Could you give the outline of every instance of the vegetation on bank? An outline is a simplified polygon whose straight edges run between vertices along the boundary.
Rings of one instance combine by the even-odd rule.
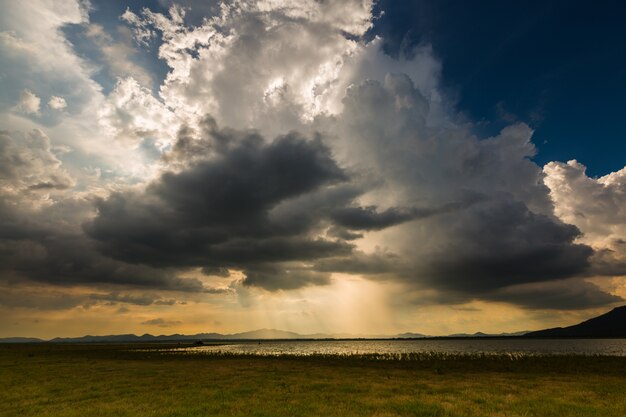
[[[179,345],[70,345],[0,345],[0,416],[8,416],[340,416],[626,416],[626,357],[583,356],[450,355],[422,353],[400,356],[378,355],[327,356],[321,355],[264,357],[226,353],[195,355],[181,355],[166,351]]]

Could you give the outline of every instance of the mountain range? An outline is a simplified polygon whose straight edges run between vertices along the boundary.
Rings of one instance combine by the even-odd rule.
[[[35,338],[28,338],[16,337],[0,339],[0,343],[22,343],[45,342],[73,343],[96,342],[146,342],[179,341],[218,340],[279,340],[324,339],[357,339],[361,338],[376,339],[402,339],[423,338],[428,336],[417,333],[405,333],[391,336],[383,335],[373,335],[329,334],[318,333],[314,334],[303,334],[287,331],[271,329],[260,329],[252,331],[232,334],[208,333],[202,333],[191,335],[176,334],[168,335],[157,335],[145,334],[140,336],[133,334],[94,336],[90,335],[80,337],[64,338],[58,337],[50,340],[46,340]]]
[[[614,309],[607,313],[572,326],[566,327],[560,327],[530,332],[525,335],[525,337],[541,337],[545,338],[556,337],[578,337],[601,338],[622,338],[626,337],[626,306],[621,306]]]
[[[210,333],[201,333],[193,335],[174,334],[170,335],[156,335],[146,334],[139,336],[131,334],[96,336],[89,335],[80,337],[64,338],[59,337],[49,340],[22,337],[0,338],[0,343],[30,343],[43,342],[76,343],[99,342],[153,342],[176,341],[208,341],[231,340],[272,340],[333,339],[407,339],[428,338],[433,337],[419,333],[405,333],[393,335],[373,335],[329,334],[320,333],[312,334],[303,334],[287,331],[271,329],[261,329],[247,332],[230,334]],[[554,328],[536,331],[525,331],[513,333],[488,334],[480,332],[471,334],[461,333],[448,335],[442,337],[461,338],[500,337],[524,337],[533,338],[572,337],[619,338],[626,337],[626,305],[614,309],[607,313],[572,326]]]

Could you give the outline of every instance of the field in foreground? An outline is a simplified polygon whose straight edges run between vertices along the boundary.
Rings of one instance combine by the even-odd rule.
[[[375,360],[370,357],[335,358],[327,357],[258,357],[162,354],[147,345],[44,345],[0,345],[0,416],[220,416],[543,416],[626,416],[626,358],[569,356],[512,358],[504,356],[497,357],[417,355],[408,360]]]

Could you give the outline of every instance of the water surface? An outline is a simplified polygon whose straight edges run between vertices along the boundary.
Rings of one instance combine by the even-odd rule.
[[[242,354],[273,355],[310,355],[393,354],[418,353],[432,352],[446,354],[512,354],[529,355],[564,354],[597,355],[626,356],[626,339],[419,339],[417,340],[338,340],[272,341],[226,342],[225,344],[201,346],[177,349],[189,353],[203,353],[218,352]]]

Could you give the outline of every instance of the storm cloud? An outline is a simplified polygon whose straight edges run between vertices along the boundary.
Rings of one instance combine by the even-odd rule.
[[[194,279],[185,279],[177,277],[175,271],[166,269],[156,269],[140,265],[127,264],[103,255],[96,250],[92,241],[82,231],[76,223],[76,218],[82,218],[93,210],[91,200],[61,201],[57,202],[41,201],[39,194],[28,198],[21,194],[19,201],[13,194],[0,195],[0,270],[3,282],[22,279],[60,285],[77,285],[110,284],[139,288],[143,287],[180,290],[185,291],[203,291],[203,285]]]
[[[422,259],[422,273],[428,277],[432,285],[479,294],[484,291],[524,283],[547,281],[565,278],[582,274],[589,265],[589,259],[593,252],[591,247],[573,242],[581,233],[575,226],[567,225],[543,215],[531,212],[523,203],[514,201],[496,201],[478,204],[452,218],[445,219],[446,226],[440,225],[441,230],[451,237],[443,246],[427,253]]]
[[[288,221],[270,215],[271,211],[283,201],[304,196],[347,181],[348,177],[332,158],[330,151],[319,138],[307,139],[296,133],[281,136],[268,143],[257,134],[235,134],[228,131],[212,131],[204,140],[211,151],[202,159],[194,160],[178,172],[167,171],[142,192],[116,193],[97,203],[98,216],[84,227],[87,233],[98,242],[98,248],[107,255],[124,262],[145,264],[157,267],[203,267],[206,272],[217,270],[221,276],[226,268],[245,270],[248,283],[269,288],[296,288],[303,285],[327,283],[329,278],[300,267],[298,273],[280,264],[290,262],[302,262],[351,253],[351,244],[314,235],[320,230],[321,217],[312,222],[312,217],[292,218]],[[183,145],[179,143],[173,148],[180,153]]]
[[[175,168],[164,173],[142,191],[115,193],[97,203],[98,216],[83,227],[102,253],[118,261],[155,267],[184,268],[201,267],[205,273],[226,276],[229,269],[241,271],[245,275],[244,284],[275,290],[329,284],[333,272],[363,274],[372,278],[398,280],[417,287],[426,287],[456,294],[457,299],[500,299],[506,288],[532,283],[556,281],[583,275],[589,267],[593,249],[576,241],[581,231],[548,214],[533,212],[522,199],[528,191],[522,189],[519,197],[502,191],[488,192],[489,178],[498,167],[460,171],[458,189],[438,190],[442,195],[430,203],[457,198],[457,202],[439,203],[433,208],[360,206],[355,204],[363,195],[380,192],[375,184],[360,184],[338,164],[319,135],[308,138],[294,132],[269,141],[256,133],[219,128],[213,119],[207,119],[198,138],[183,128],[171,153],[164,158]],[[388,231],[395,246],[385,252],[366,253],[355,249],[353,231]],[[495,144],[475,143],[479,148],[471,156],[472,160],[491,158]],[[528,201],[545,201],[548,189],[535,184],[537,192]],[[541,176],[540,168],[527,169],[529,186]],[[422,192],[429,181],[411,183]],[[390,175],[383,180],[397,188],[396,178]],[[524,304],[524,293],[518,293],[513,302]],[[572,292],[572,297],[589,295],[585,292]]]

